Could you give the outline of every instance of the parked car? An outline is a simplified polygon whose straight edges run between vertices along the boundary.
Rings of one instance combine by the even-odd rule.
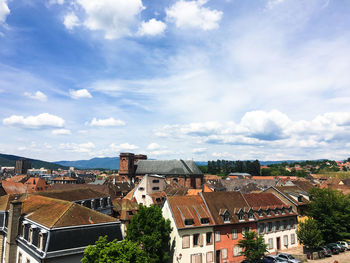
[[[277,257],[282,259],[288,262],[289,263],[301,263],[301,261],[297,259],[295,259],[292,255],[285,253],[281,253],[277,254]]]
[[[333,243],[328,243],[330,244],[326,244],[326,248],[327,247],[331,250],[332,254],[339,254],[340,250],[337,244]]]
[[[331,249],[326,246],[323,246],[321,251],[325,257],[331,257],[332,256],[332,252]]]
[[[350,246],[349,246],[348,242],[344,241],[337,241],[336,243],[346,248],[345,249],[345,250],[349,250]]]
[[[281,258],[280,258],[276,255],[266,255],[268,256],[264,256],[263,260],[262,258],[262,263],[288,263],[288,261],[286,261]]]
[[[338,246],[339,250],[339,252],[344,252],[346,250],[345,247],[337,243],[333,243],[337,246]]]

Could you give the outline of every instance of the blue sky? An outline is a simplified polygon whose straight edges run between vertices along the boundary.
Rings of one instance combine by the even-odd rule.
[[[117,156],[121,152],[147,153],[150,158],[210,160],[215,159],[250,159],[271,160],[328,158],[341,160],[350,156],[350,34],[350,1],[318,0],[210,0],[187,1],[183,0],[41,0],[0,0],[0,152],[53,161],[85,159],[100,156]]]

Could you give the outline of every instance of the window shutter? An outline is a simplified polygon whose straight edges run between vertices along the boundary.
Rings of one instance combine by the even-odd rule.
[[[213,252],[207,252],[206,255],[206,262],[209,263],[213,262]]]
[[[184,236],[182,238],[182,248],[189,248],[190,246],[190,236],[188,235]]]

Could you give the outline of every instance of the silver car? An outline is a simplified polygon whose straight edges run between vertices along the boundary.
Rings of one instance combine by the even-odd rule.
[[[285,253],[281,253],[277,254],[277,257],[282,259],[288,262],[289,263],[301,263],[301,261],[297,259],[295,259],[292,255]]]

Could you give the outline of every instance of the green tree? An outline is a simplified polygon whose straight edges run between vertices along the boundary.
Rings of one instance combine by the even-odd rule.
[[[240,253],[245,256],[246,259],[252,262],[258,262],[264,255],[266,251],[267,253],[267,245],[264,240],[263,236],[259,235],[254,231],[249,231],[251,232],[244,232],[242,240],[239,240],[238,245],[244,250]]]
[[[304,221],[305,222],[301,222],[300,221],[298,230],[297,231],[296,230],[299,241],[305,246],[312,249],[317,249],[322,246],[324,242],[321,230],[318,228],[318,224],[316,220],[309,218]]]
[[[169,258],[170,248],[170,235],[171,231],[170,220],[166,220],[163,218],[161,209],[157,206],[146,207],[141,205],[137,214],[133,216],[129,225],[128,226],[126,234],[126,239],[138,243],[142,247],[149,257],[151,263],[159,263],[168,262]]]
[[[95,246],[90,245],[85,249],[84,254],[84,258],[80,261],[83,263],[142,263],[146,263],[150,262],[148,255],[141,248],[138,244],[131,241],[124,240],[120,242],[116,240],[109,242],[107,240],[107,236],[103,237],[100,237],[98,241],[96,241]]]
[[[318,227],[321,231],[323,238],[325,242],[332,242],[349,238],[350,228],[350,198],[342,193],[328,188],[323,189],[313,188],[310,192],[312,200],[308,206],[307,213],[311,217],[317,221]]]

